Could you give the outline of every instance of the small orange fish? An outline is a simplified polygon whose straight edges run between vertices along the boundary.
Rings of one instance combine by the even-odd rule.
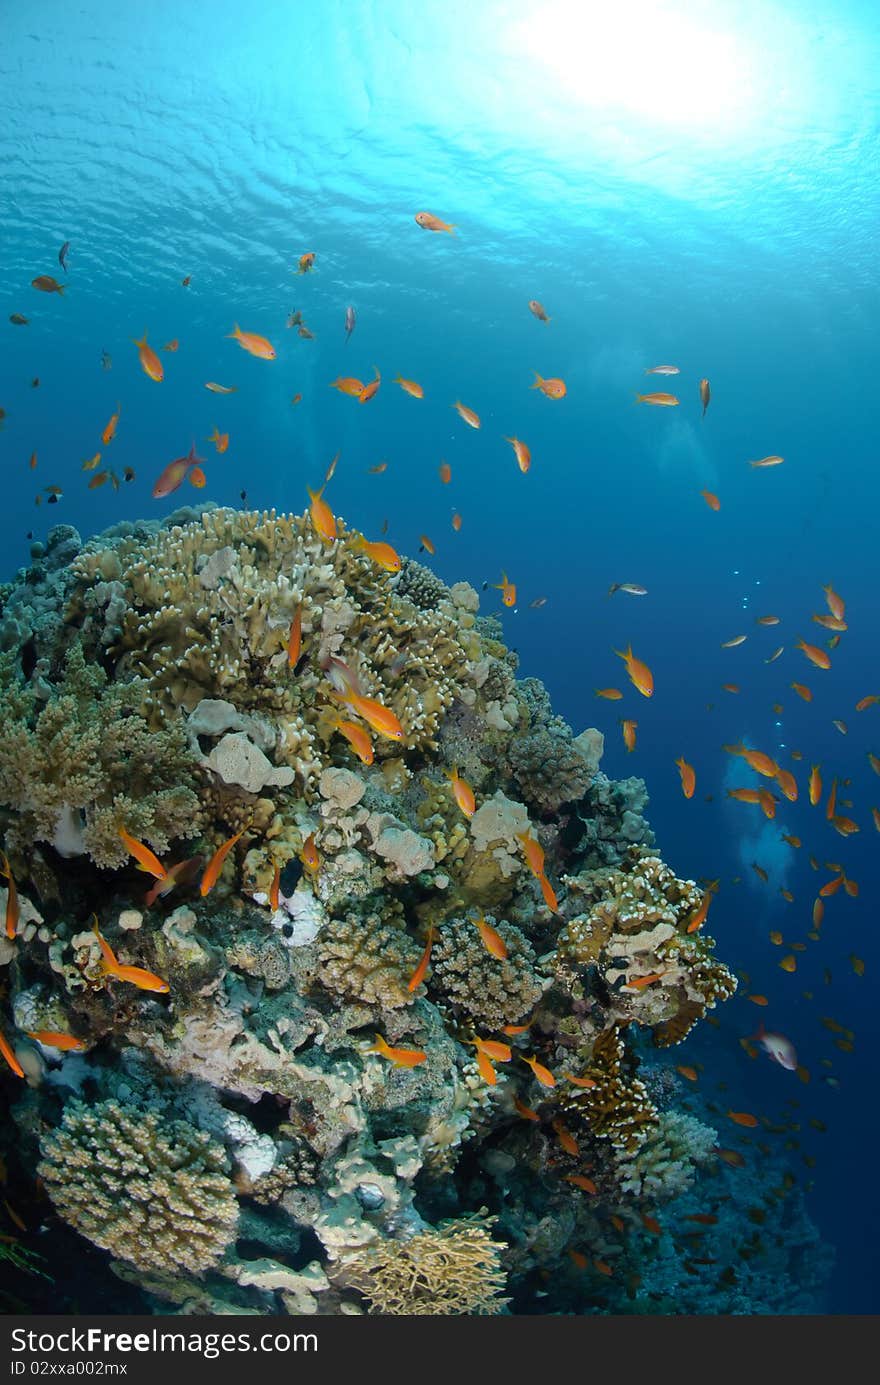
[[[35,450],[31,455],[29,461],[29,469],[34,470],[37,465],[37,453]]]
[[[736,1112],[729,1109],[726,1114],[735,1123],[741,1126],[749,1128],[753,1128],[757,1127],[759,1123],[757,1118],[752,1114],[745,1112]]]
[[[123,827],[118,829],[118,835],[129,852],[137,861],[140,869],[158,879],[164,879],[166,872],[165,868],[152,851],[143,843],[132,837]]]
[[[783,463],[784,458],[777,455],[769,455],[758,460],[754,460],[747,463],[754,468],[765,468],[779,465]]]
[[[786,843],[794,848],[798,849],[801,847],[802,843],[800,838],[794,835],[782,834],[782,838]]]
[[[134,344],[138,347],[140,365],[145,374],[155,382],[161,382],[164,378],[164,368],[159,358],[153,349],[147,344],[147,335],[146,330],[142,339],[133,339]]]
[[[298,258],[298,264],[297,273],[302,274],[308,273],[313,269],[316,257],[316,252],[306,252]]]
[[[679,757],[675,762],[679,770],[681,779],[682,791],[685,798],[690,799],[694,795],[696,780],[694,768],[685,761],[683,757]]]
[[[603,689],[594,689],[595,696],[608,700],[618,700],[622,699],[623,695],[619,689],[613,688],[607,688]]]
[[[453,406],[466,424],[475,429],[479,429],[481,425],[480,417],[476,412],[464,405],[460,401],[456,401]]]
[[[365,385],[358,396],[358,401],[362,404],[372,399],[378,391],[381,385],[381,376],[377,367],[374,367],[374,379]]]
[[[355,377],[338,377],[332,382],[330,387],[336,388],[339,392],[355,398],[359,397],[364,388],[364,382]]]
[[[722,689],[727,692],[733,694],[737,694],[741,691],[739,685],[728,683],[722,684]]]
[[[474,920],[475,925],[480,935],[481,940],[487,952],[498,960],[505,960],[508,955],[507,947],[499,933],[481,917]]]
[[[809,661],[820,669],[827,670],[831,668],[831,659],[825,651],[814,645],[807,643],[803,639],[799,639],[796,643],[796,647],[802,650]]]
[[[647,394],[636,394],[636,403],[644,403],[655,406],[666,407],[677,406],[680,402],[678,398],[671,393],[663,392],[656,392]]]
[[[531,1108],[526,1105],[518,1098],[514,1098],[513,1104],[516,1111],[523,1118],[535,1122],[540,1122],[540,1116]]]
[[[813,613],[812,620],[816,623],[820,624],[823,628],[831,630],[835,632],[840,632],[848,630],[847,623],[831,615]]]
[[[409,1068],[414,1067],[426,1061],[428,1055],[422,1050],[398,1047],[390,1047],[387,1042],[382,1036],[377,1034],[374,1045],[366,1049],[365,1053],[375,1053],[390,1061],[396,1066]]]
[[[423,534],[419,536],[420,540],[420,551],[426,551],[429,555],[434,556],[436,552],[435,546],[431,540],[425,535]]]
[[[594,1181],[590,1178],[584,1175],[576,1174],[565,1175],[565,1181],[569,1182],[574,1186],[584,1191],[594,1195],[598,1193],[597,1187]]]
[[[834,616],[839,620],[843,620],[845,615],[845,604],[842,598],[835,592],[830,584],[823,586],[822,590],[825,594],[827,604],[830,612]]]
[[[298,326],[298,335],[304,339],[314,339],[314,334],[304,323]]]
[[[862,712],[872,705],[880,702],[880,695],[868,695],[857,702],[854,709],[858,712]]]
[[[43,1030],[38,1031],[25,1031],[29,1037],[46,1046],[56,1048],[63,1051],[82,1051],[86,1046],[84,1041],[68,1033]]]
[[[337,537],[337,530],[336,519],[328,504],[322,499],[324,487],[323,484],[316,493],[307,487],[307,492],[311,500],[310,513],[312,524],[316,532],[324,543],[333,543]]]
[[[111,417],[102,433],[102,441],[105,445],[109,445],[113,439],[117,428],[122,406],[118,405],[115,413]]]
[[[268,899],[270,908],[274,914],[279,910],[280,902],[280,885],[281,869],[280,865],[276,865],[273,873],[273,877],[269,892]]]
[[[712,898],[712,890],[706,890],[699,905],[692,915],[687,924],[686,931],[689,934],[697,931],[701,928],[707,917]]]
[[[752,868],[761,880],[765,883],[767,883],[769,878],[767,871],[759,865],[755,863],[752,863]]]
[[[835,878],[827,882],[820,888],[819,893],[820,897],[825,898],[832,896],[839,890],[846,877],[841,873]]]
[[[512,445],[518,466],[522,473],[527,473],[531,464],[531,455],[530,450],[527,445],[516,437],[504,437]]]
[[[647,665],[633,655],[631,644],[625,652],[614,650],[615,654],[623,659],[631,682],[643,696],[648,697],[653,696],[654,686],[653,674]]]
[[[768,999],[765,995],[759,994],[750,994],[745,998],[759,1006],[764,1007],[768,1005]]]
[[[291,669],[295,668],[300,659],[302,638],[302,605],[298,604],[291,623],[287,647],[288,664]]]
[[[226,840],[215,852],[211,858],[203,874],[200,884],[200,896],[205,897],[213,887],[217,881],[228,853],[241,838],[248,829],[245,827]]]
[[[100,967],[102,974],[134,985],[138,988],[166,994],[170,989],[168,983],[148,970],[134,966],[119,963],[110,946],[100,933],[97,919],[94,915],[93,929],[101,950],[102,956]]]
[[[539,842],[529,833],[515,833],[517,840],[521,843],[528,867],[534,876],[539,877],[543,874],[544,860],[544,852]]]
[[[574,1137],[558,1117],[551,1122],[551,1126],[557,1136],[560,1146],[564,1152],[574,1157],[579,1155],[579,1147]]]
[[[789,771],[777,766],[776,776],[776,780],[784,795],[788,801],[793,802],[797,801],[798,795],[798,789],[796,781],[793,774]]]
[[[633,978],[621,989],[627,991],[634,990],[640,992],[659,981],[666,973],[669,969],[663,971],[648,973],[649,974]]]
[[[796,682],[792,682],[790,686],[804,701],[809,702],[812,700],[812,691],[806,686]]]
[[[542,873],[537,878],[541,889],[542,895],[547,906],[554,914],[557,913],[559,908],[558,899],[554,890],[546,876]]]
[[[859,825],[852,819],[847,816],[836,814],[831,817],[831,824],[839,834],[843,836],[848,836],[860,831]]]
[[[490,1059],[477,1042],[476,1045],[475,1061],[480,1075],[488,1085],[493,1086],[497,1084],[497,1075]]]
[[[737,647],[741,645],[747,640],[748,636],[742,633],[723,642],[720,647],[724,649]]]
[[[320,865],[320,857],[316,845],[314,833],[310,833],[303,842],[300,858],[306,869],[313,873],[319,869]]]
[[[698,1073],[696,1069],[690,1066],[684,1065],[677,1065],[676,1070],[689,1081],[695,1083],[698,1081]]]
[[[708,507],[714,511],[719,511],[721,507],[719,498],[714,494],[705,489],[700,492]]]
[[[772,626],[780,623],[780,617],[773,615],[768,615],[756,618],[756,623],[765,626]]]
[[[24,1071],[18,1061],[12,1048],[1,1033],[0,1035],[0,1053],[3,1057],[13,1072],[20,1078],[24,1078]]]
[[[354,539],[354,547],[374,562],[385,571],[396,574],[401,568],[401,560],[395,549],[388,543],[381,541],[368,541],[361,536]]]
[[[876,806],[871,806],[871,812],[876,831],[880,832],[880,810]]]
[[[20,907],[18,899],[17,890],[10,864],[5,852],[0,852],[0,873],[7,881],[7,897],[5,923],[5,930],[7,939],[12,940],[16,938],[18,925],[20,917]]]
[[[876,774],[880,775],[880,758],[869,751],[867,757],[871,767]]]
[[[303,397],[301,393],[296,393],[291,400],[291,405],[294,406],[301,402]]]
[[[394,378],[394,382],[399,384],[403,390],[411,396],[417,399],[422,399],[424,395],[423,387],[416,382],[404,378],[399,375]]]
[[[577,1076],[567,1073],[563,1075],[565,1079],[574,1085],[581,1088],[590,1089],[597,1086],[597,1081],[587,1076]]]
[[[442,462],[438,470],[441,481],[445,484],[449,484],[451,480],[452,476],[451,468],[447,462]]]
[[[206,474],[200,466],[192,466],[188,474],[188,478],[191,484],[196,488],[204,488],[207,482]]]
[[[179,346],[179,342],[178,339],[173,339],[163,345],[163,350],[173,353],[177,351]]]
[[[523,1024],[509,1024],[501,1026],[501,1032],[511,1036],[518,1035],[527,1032],[530,1027],[530,1022]]]
[[[534,1057],[527,1057],[521,1054],[522,1060],[529,1065],[537,1081],[542,1085],[546,1087],[554,1087],[556,1084],[556,1079],[552,1073]]]
[[[789,954],[781,960],[779,964],[780,968],[789,973],[795,973],[797,966],[796,958],[793,954]]]
[[[181,281],[181,286],[185,287],[189,287],[191,283],[192,277],[191,275],[186,275]]]
[[[232,333],[227,334],[227,339],[233,339],[238,342],[241,348],[259,359],[272,360],[276,358],[275,350],[266,338],[258,334],[250,332],[242,332],[236,322]]]
[[[716,1149],[714,1152],[723,1160],[732,1167],[743,1167],[746,1161],[743,1155],[738,1151],[726,1149]]]
[[[388,465],[387,461],[383,461],[368,468],[368,474],[383,474],[387,469]]]
[[[452,516],[451,523],[452,527],[455,532],[460,532],[462,524],[462,518],[459,512],[454,512]]]
[[[606,1262],[598,1258],[593,1260],[593,1266],[596,1271],[607,1277],[612,1277],[614,1272],[612,1267]]]
[[[110,477],[109,471],[101,471],[94,474],[88,483],[88,489],[93,490],[101,487]]]
[[[341,699],[362,717],[375,731],[384,737],[395,740],[402,740],[404,736],[403,728],[395,714],[388,708],[378,701],[358,694],[351,688]]]
[[[453,794],[458,805],[463,814],[468,818],[472,817],[476,809],[474,793],[469,784],[459,776],[457,769],[444,771],[452,786]]]
[[[548,316],[542,304],[537,300],[529,300],[528,307],[535,317],[546,323],[551,320]]]
[[[644,1228],[653,1234],[658,1235],[662,1234],[662,1228],[657,1220],[648,1214],[642,1213],[641,1218]]]
[[[509,1046],[499,1041],[477,1038],[471,1041],[478,1050],[483,1052],[494,1062],[506,1063],[512,1060],[512,1050]]]
[[[638,726],[638,722],[632,719],[621,719],[621,725],[624,742],[628,752],[634,751],[636,744],[636,734]]]
[[[819,765],[812,765],[809,781],[809,801],[812,806],[817,806],[821,800],[822,792],[822,782]]]
[[[454,234],[455,223],[447,223],[441,220],[430,212],[420,211],[415,216],[415,221],[422,229],[426,229],[433,232],[446,232],[450,234]]]
[[[217,452],[221,454],[226,452],[229,442],[229,434],[225,433],[221,434],[219,430],[215,425],[213,432],[207,440],[215,444]]]
[[[540,389],[549,399],[556,400],[562,399],[567,393],[566,383],[562,379],[554,377],[544,378],[535,371],[535,381],[531,387],[533,389]]]
[[[710,400],[710,384],[708,379],[704,378],[699,381],[699,392],[700,400],[703,406],[702,416],[704,419]]]
[[[569,1248],[567,1252],[574,1265],[581,1270],[585,1270],[589,1264],[587,1257],[581,1252],[571,1248]]]
[[[337,717],[333,723],[336,729],[348,740],[361,762],[366,765],[371,765],[374,760],[374,750],[369,734],[365,728],[354,722],[341,719]]]
[[[493,588],[502,591],[502,603],[509,608],[515,606],[516,602],[516,586],[508,580],[506,573],[502,571],[502,581],[498,584],[492,584]]]
[[[434,939],[433,928],[428,927],[426,944],[421,958],[407,985],[407,990],[412,993],[417,990],[424,980],[429,963]]]

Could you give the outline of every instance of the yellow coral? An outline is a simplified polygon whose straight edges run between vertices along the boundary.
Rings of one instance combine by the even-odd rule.
[[[501,1245],[490,1236],[491,1220],[482,1212],[443,1223],[435,1229],[427,1229],[407,1239],[389,1239],[371,1247],[346,1267],[342,1277],[346,1285],[355,1288],[367,1298],[371,1313],[394,1315],[493,1315],[501,1313],[509,1300],[501,1296],[506,1280],[500,1262]]]

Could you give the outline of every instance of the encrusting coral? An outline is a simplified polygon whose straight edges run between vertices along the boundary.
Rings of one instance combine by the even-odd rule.
[[[0,826],[18,896],[18,931],[0,942],[16,1056],[28,1078],[13,1118],[60,1217],[115,1258],[119,1274],[154,1299],[230,1312],[502,1313],[536,1271],[555,1287],[561,1254],[576,1234],[609,1264],[635,1253],[608,1242],[608,1220],[691,1192],[714,1168],[711,1123],[670,1110],[643,1076],[640,1029],[658,1050],[676,1043],[735,985],[698,916],[708,896],[654,854],[642,780],[611,781],[599,770],[603,738],[593,727],[573,734],[537,679],[517,680],[517,659],[467,583],[450,586],[410,559],[395,576],[373,562],[344,523],[332,544],[316,538],[309,517],[206,508],[149,524],[124,524],[85,544],[67,525],[53,529],[28,570],[0,590]],[[589,1290],[595,1312],[619,1303],[611,1282]],[[162,858],[134,871],[132,837]],[[302,649],[292,664],[287,645],[299,611]],[[93,910],[114,966],[90,927]],[[302,1269],[301,1241],[316,1258]]]

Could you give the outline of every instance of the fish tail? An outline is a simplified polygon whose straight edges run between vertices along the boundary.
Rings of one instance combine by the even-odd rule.
[[[134,344],[140,347],[147,346],[147,330],[145,329],[142,339],[132,339],[133,343]]]
[[[235,323],[233,330],[230,334],[226,334],[228,339],[230,338],[237,339],[241,336],[239,324]]]
[[[535,381],[531,387],[532,388],[539,388],[543,385],[544,381],[542,376],[535,371]]]
[[[108,974],[114,972],[118,967],[118,963],[114,953],[108,942],[103,937],[99,930],[97,917],[93,915],[94,921],[93,926],[93,930],[101,948],[102,956],[100,963],[100,968],[103,974]]]

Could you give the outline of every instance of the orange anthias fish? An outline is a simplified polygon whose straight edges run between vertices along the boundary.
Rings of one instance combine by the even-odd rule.
[[[558,1117],[551,1122],[551,1126],[557,1136],[560,1146],[564,1152],[574,1157],[578,1156],[580,1152],[577,1142],[571,1133]]]
[[[452,516],[451,523],[452,527],[455,532],[459,532],[462,525],[462,518],[459,512],[454,512]]]
[[[164,879],[167,873],[165,868],[150,848],[130,835],[124,828],[120,827],[117,832],[125,847],[138,863],[138,868],[158,879]]]
[[[215,444],[217,452],[221,454],[226,452],[229,442],[229,434],[225,433],[221,434],[219,430],[215,425],[213,432],[207,440]]]
[[[141,368],[148,377],[157,382],[161,382],[164,378],[164,368],[159,358],[153,349],[147,344],[147,335],[146,330],[142,339],[133,339],[134,344],[138,347]]]
[[[479,429],[481,425],[479,416],[476,412],[464,405],[460,401],[456,401],[453,406],[466,424],[475,429]]]
[[[68,1033],[53,1031],[41,1030],[39,1031],[25,1031],[29,1037],[46,1046],[56,1048],[63,1051],[82,1051],[86,1046],[84,1041]]]
[[[168,983],[150,971],[134,966],[119,963],[110,946],[100,933],[97,919],[94,915],[93,931],[98,941],[102,955],[100,966],[102,974],[132,984],[141,989],[167,994],[170,988]]]
[[[481,916],[474,921],[482,942],[487,952],[498,960],[505,960],[508,955],[507,948],[500,934]]]
[[[337,717],[332,724],[347,739],[362,763],[370,766],[374,760],[374,750],[369,734],[365,728],[354,722],[341,719]]]
[[[699,905],[692,915],[687,925],[686,932],[690,934],[699,930],[702,926],[706,919],[712,898],[712,890],[707,890],[704,894],[702,899]]]
[[[597,1186],[592,1179],[584,1175],[575,1174],[565,1176],[565,1181],[569,1182],[583,1191],[596,1195],[598,1191]]]
[[[448,463],[442,462],[438,470],[440,478],[444,484],[448,484],[451,482],[452,474],[451,468]]]
[[[690,1066],[684,1065],[677,1065],[676,1070],[684,1077],[691,1082],[696,1083],[698,1080],[698,1073],[696,1069]]]
[[[163,350],[173,353],[177,351],[179,346],[179,342],[178,339],[173,339],[163,345]]]
[[[502,603],[509,608],[515,606],[516,602],[516,586],[508,580],[506,573],[502,571],[502,581],[498,584],[492,584],[493,588],[502,591]]]
[[[797,783],[794,776],[791,772],[780,767],[777,767],[776,780],[784,795],[791,802],[797,801],[798,795],[798,790]]]
[[[809,783],[809,801],[812,806],[817,806],[821,800],[822,792],[822,782],[819,765],[812,765]]]
[[[566,396],[567,390],[565,382],[561,379],[556,377],[544,378],[535,371],[535,381],[531,387],[533,389],[540,389],[549,399],[558,400]]]
[[[385,571],[396,574],[401,568],[401,560],[395,549],[388,543],[380,541],[368,541],[362,535],[354,540],[354,548],[363,553]]]
[[[667,392],[652,392],[654,393],[640,394],[636,394],[636,402],[663,407],[668,407],[677,406],[680,402],[678,398],[672,394]]]
[[[621,725],[624,742],[628,752],[634,751],[636,744],[636,734],[638,726],[638,721],[631,719],[621,719]]]
[[[224,842],[215,852],[211,858],[203,874],[200,884],[200,893],[202,897],[206,896],[216,883],[228,853],[240,839],[248,828],[244,827]]]
[[[663,971],[649,973],[645,975],[633,978],[625,986],[620,989],[624,990],[634,990],[640,992],[659,981],[666,973],[669,969]]]
[[[709,507],[714,511],[719,511],[721,507],[719,498],[715,494],[703,489],[700,493]]]
[[[841,597],[835,592],[829,583],[822,588],[826,598],[826,602],[830,611],[833,616],[842,621],[845,616],[845,603]]]
[[[441,220],[430,212],[420,211],[415,216],[415,221],[422,229],[426,229],[433,232],[446,232],[450,234],[454,234],[455,223],[447,223]]]
[[[295,668],[300,659],[302,639],[302,605],[298,604],[291,623],[287,648],[288,662],[289,668]]]
[[[20,1078],[24,1078],[25,1074],[20,1064],[17,1059],[13,1050],[2,1034],[0,1034],[0,1053],[3,1057],[13,1072]]]
[[[696,778],[694,768],[680,756],[675,762],[680,772],[682,789],[684,796],[688,799],[692,798],[695,790]]]
[[[763,776],[770,778],[776,778],[778,767],[775,761],[768,755],[763,752],[748,748],[741,744],[731,746],[726,745],[722,748],[728,753],[739,756],[744,759],[751,768]]]
[[[417,990],[424,980],[429,963],[434,939],[434,928],[429,927],[427,933],[426,944],[421,958],[407,985],[407,990],[412,993]]]
[[[305,868],[312,872],[316,872],[320,866],[320,857],[316,845],[314,833],[310,833],[303,842],[300,858]]]
[[[526,1105],[518,1098],[514,1098],[514,1108],[520,1116],[524,1119],[535,1122],[540,1123],[540,1116],[531,1108]]]
[[[207,479],[206,475],[200,466],[193,466],[189,473],[189,479],[191,484],[196,488],[204,488],[207,483]]]
[[[522,1060],[529,1065],[537,1081],[542,1085],[546,1087],[554,1087],[556,1084],[556,1078],[551,1072],[534,1057],[527,1057],[521,1054]]]
[[[341,699],[362,717],[374,731],[386,738],[394,740],[402,740],[404,736],[403,728],[395,714],[388,708],[378,701],[364,696],[350,688],[345,694],[337,694]]]
[[[374,379],[365,385],[358,396],[358,401],[362,404],[372,399],[380,388],[381,382],[381,376],[377,367],[374,367]]]
[[[179,488],[188,472],[200,472],[199,464],[204,461],[195,454],[195,444],[192,443],[189,455],[176,459],[167,465],[160,474],[155,483],[152,492],[153,498],[163,498],[171,494]],[[204,485],[204,473],[201,472],[201,484]]]
[[[614,650],[613,652],[624,660],[630,680],[640,693],[646,697],[652,696],[654,689],[654,682],[652,673],[646,664],[634,656],[630,644],[625,652]]]
[[[424,396],[424,391],[422,386],[416,382],[406,379],[398,374],[394,379],[394,382],[399,384],[403,390],[411,396],[417,399],[422,399]]]
[[[757,1118],[752,1114],[745,1112],[736,1112],[728,1109],[727,1116],[738,1125],[749,1128],[755,1128],[759,1123]]]
[[[307,487],[307,491],[311,501],[310,512],[312,524],[316,532],[324,543],[333,543],[337,537],[336,519],[328,504],[322,499],[324,487],[323,485],[316,493]]]
[[[558,913],[559,906],[557,896],[545,874],[541,873],[537,877],[544,900],[551,912]]]
[[[339,392],[355,398],[359,397],[364,388],[364,382],[355,377],[338,377],[332,382],[330,387],[336,388]]]
[[[603,689],[594,689],[595,696],[608,700],[621,700],[623,695],[619,689],[615,688],[607,688]]]
[[[117,410],[111,417],[102,433],[102,442],[108,446],[113,439],[117,428],[121,410],[121,406],[117,403]]]
[[[515,834],[522,847],[528,867],[534,876],[539,877],[543,874],[544,860],[544,851],[540,844],[529,832]]]
[[[810,644],[801,639],[796,642],[796,647],[802,650],[811,663],[820,669],[827,670],[831,668],[831,662],[830,658],[826,652],[817,646]]]
[[[523,442],[515,437],[505,437],[505,440],[509,442],[512,446],[515,454],[518,466],[522,473],[527,473],[531,464],[531,454],[527,445]]]
[[[11,940],[16,938],[20,914],[20,909],[16,887],[8,858],[4,852],[0,852],[0,873],[7,881],[7,896],[5,926],[6,938]]]
[[[854,709],[858,712],[862,712],[872,705],[880,702],[880,695],[868,695],[857,702]]]
[[[268,360],[273,360],[277,357],[275,350],[266,338],[258,334],[250,332],[242,332],[236,322],[232,333],[227,334],[227,339],[235,339],[241,347],[250,354],[258,358]]]
[[[812,700],[812,693],[810,688],[797,682],[792,682],[790,686],[804,701],[809,702]]]
[[[563,1075],[566,1080],[579,1087],[587,1089],[593,1088],[598,1085],[596,1080],[586,1076],[578,1076],[567,1073]]]
[[[458,769],[444,771],[452,786],[453,794],[459,808],[467,818],[471,818],[475,811],[475,796],[469,784],[459,776]]]
[[[545,323],[551,320],[547,314],[542,304],[537,300],[529,300],[528,307],[534,316]]]
[[[377,1034],[374,1045],[366,1049],[365,1053],[376,1053],[391,1062],[396,1066],[409,1068],[414,1067],[426,1061],[427,1055],[423,1050],[389,1046],[387,1042],[382,1036]]]
[[[280,904],[280,888],[281,866],[277,864],[274,869],[273,876],[268,895],[268,902],[271,910],[274,914],[279,910]]]
[[[316,257],[316,252],[306,252],[299,257],[298,264],[297,273],[302,274],[309,272],[313,269]]]

